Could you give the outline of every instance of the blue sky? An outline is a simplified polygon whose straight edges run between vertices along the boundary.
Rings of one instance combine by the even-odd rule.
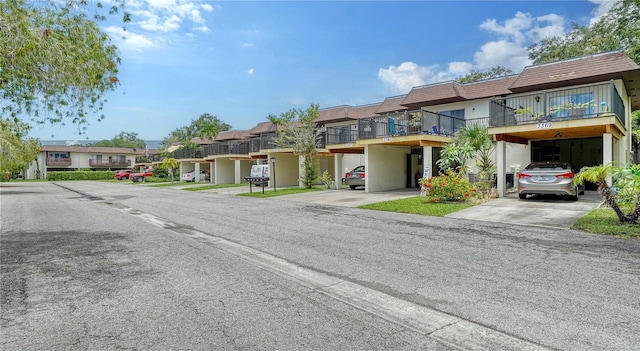
[[[211,113],[238,130],[248,129],[265,120],[269,114],[279,114],[292,108],[305,108],[316,102],[323,108],[341,105],[361,105],[380,102],[389,97],[407,93],[412,87],[456,78],[472,70],[484,70],[497,65],[508,67],[517,73],[530,63],[525,48],[542,38],[567,33],[573,21],[585,26],[609,9],[611,1],[236,1],[150,0],[127,0],[126,5],[133,18],[124,34],[119,23],[101,23],[103,30],[112,36],[121,56],[120,85],[117,90],[108,94],[104,120],[98,123],[95,117],[82,136],[73,125],[35,126],[30,135],[45,140],[110,139],[121,132],[135,132],[144,140],[158,140],[204,113]]]

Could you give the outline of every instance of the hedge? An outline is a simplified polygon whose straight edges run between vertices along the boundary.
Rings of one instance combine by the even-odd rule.
[[[115,171],[58,171],[54,172],[47,172],[47,180],[51,181],[74,180],[105,180],[114,179]]]

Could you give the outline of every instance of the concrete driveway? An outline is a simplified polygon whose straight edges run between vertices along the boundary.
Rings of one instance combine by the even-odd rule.
[[[579,201],[572,201],[563,197],[551,196],[531,196],[525,200],[520,200],[515,193],[502,198],[495,199],[473,207],[447,215],[446,217],[472,220],[524,225],[540,226],[565,229],[570,228],[576,220],[601,204],[603,199],[597,192],[587,190],[584,195],[579,196]],[[356,207],[367,204],[400,199],[419,195],[419,190],[415,188],[400,189],[381,192],[367,193],[361,188],[355,190],[347,189],[316,191],[280,196],[275,199],[316,204],[350,207]],[[224,188],[215,190],[215,192],[233,194],[247,192],[248,188],[241,187],[239,188]]]
[[[521,201],[516,194],[510,194],[506,197],[495,199],[473,207],[447,215],[445,217],[524,225],[529,225],[559,228],[570,228],[576,220],[597,207],[604,201],[596,191],[585,191],[585,194],[580,196],[578,201],[572,201],[558,196],[533,196]]]
[[[579,201],[572,201],[563,197],[551,196],[531,196],[525,200],[520,200],[516,194],[510,194],[503,198],[498,198],[470,208],[447,215],[445,217],[523,225],[528,225],[558,228],[570,228],[575,221],[602,203],[602,197],[595,191],[585,191],[584,195],[579,196]],[[347,189],[319,191],[288,195],[280,197],[278,199],[308,203],[351,207],[391,200],[395,200],[419,195],[419,190],[415,189],[403,189],[372,193],[367,193],[360,189],[354,190]]]

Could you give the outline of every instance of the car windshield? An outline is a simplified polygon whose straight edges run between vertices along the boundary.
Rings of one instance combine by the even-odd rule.
[[[566,163],[544,163],[540,164],[532,164],[527,167],[526,170],[540,171],[549,170],[565,170],[570,168],[568,164]]]

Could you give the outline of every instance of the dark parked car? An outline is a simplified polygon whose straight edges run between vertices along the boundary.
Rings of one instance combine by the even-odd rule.
[[[123,170],[119,170],[114,174],[114,178],[118,180],[129,179],[131,173],[133,173],[133,170],[129,169],[125,169]]]
[[[527,195],[534,194],[548,194],[569,196],[573,200],[578,200],[578,194],[584,194],[584,187],[575,185],[573,181],[576,171],[569,162],[557,161],[549,161],[545,162],[535,162],[528,165],[522,172],[518,174],[518,194],[520,199],[526,199]]]
[[[355,189],[359,186],[365,186],[365,166],[359,166],[350,171],[345,174],[345,182],[351,189]]]

